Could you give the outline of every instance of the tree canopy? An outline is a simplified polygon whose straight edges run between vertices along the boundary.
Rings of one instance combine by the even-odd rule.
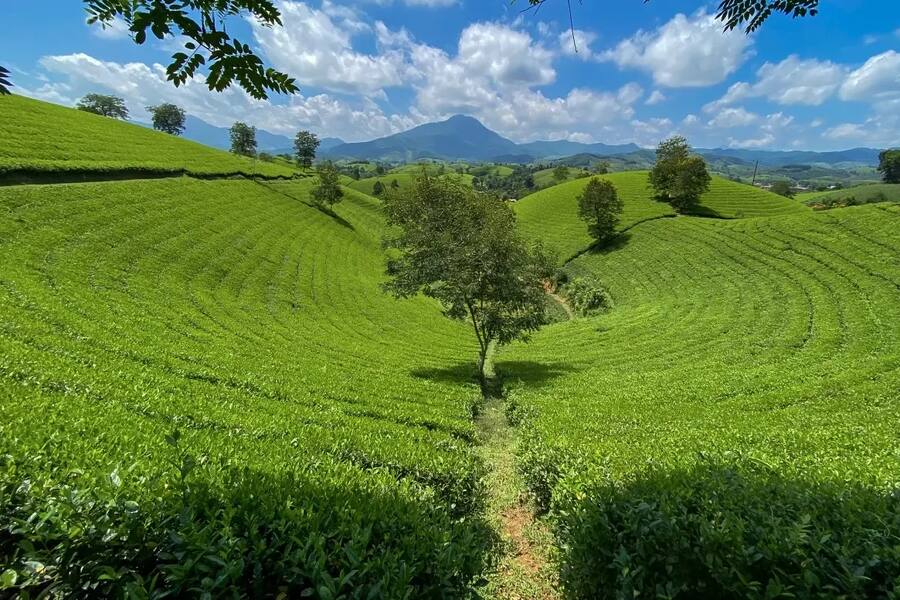
[[[233,153],[246,156],[255,156],[257,148],[256,132],[256,128],[241,122],[235,122],[230,129],[231,151]]]
[[[294,142],[295,156],[298,164],[303,167],[310,167],[315,158],[317,149],[321,142],[315,134],[305,130],[301,130],[296,134]]]
[[[115,96],[91,93],[86,95],[77,103],[76,108],[79,110],[107,117],[124,120],[128,120],[129,112],[123,99]]]
[[[616,188],[610,181],[594,177],[588,183],[578,198],[579,217],[587,223],[589,232],[599,243],[608,240],[615,232],[623,207],[623,202],[618,196]]]
[[[680,213],[688,212],[698,204],[701,195],[709,189],[711,178],[703,158],[691,152],[691,147],[683,136],[673,136],[659,144],[656,153],[656,162],[649,175],[649,182],[658,198],[667,202]]]
[[[433,177],[423,173],[407,189],[387,194],[383,204],[387,222],[392,228],[384,243],[391,253],[386,271],[390,278],[384,289],[401,299],[422,293],[439,301],[447,318],[470,321],[479,346],[478,373],[481,383],[485,386],[485,361],[491,344],[503,344],[526,337],[545,322],[545,296],[543,281],[552,274],[552,265],[539,247],[529,248],[518,234],[515,214],[509,206],[452,178]]]
[[[174,135],[181,135],[185,129],[186,114],[184,110],[176,105],[169,103],[164,103],[156,106],[148,106],[146,111],[151,112],[153,127],[157,130]]]
[[[296,93],[298,89],[293,78],[272,68],[266,68],[261,58],[247,45],[234,38],[227,32],[226,21],[230,18],[251,18],[265,26],[282,26],[281,15],[272,0],[84,0],[89,24],[111,25],[116,19],[122,19],[127,25],[136,44],[144,44],[149,33],[159,39],[170,38],[183,41],[183,51],[174,53],[166,71],[168,79],[178,87],[194,76],[201,67],[206,67],[206,83],[210,90],[221,91],[235,83],[257,99],[266,99],[269,92],[282,93]]]
[[[878,171],[882,173],[884,183],[900,183],[900,149],[883,150],[879,155],[879,162]]]
[[[780,180],[773,183],[770,190],[772,192],[785,197],[793,197],[794,195],[793,188],[790,182],[785,180]]]
[[[318,173],[318,185],[312,190],[311,195],[314,202],[319,208],[330,211],[334,205],[342,200],[344,193],[340,186],[339,172],[335,166],[331,161],[327,161],[319,166]]]

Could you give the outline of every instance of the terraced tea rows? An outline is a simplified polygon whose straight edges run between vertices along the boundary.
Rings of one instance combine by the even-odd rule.
[[[179,594],[194,589],[276,593],[275,584],[294,596],[306,590],[395,594],[460,592],[481,569],[483,539],[477,513],[483,497],[480,465],[471,450],[474,434],[470,411],[476,388],[460,386],[475,350],[464,327],[440,318],[435,304],[424,299],[398,302],[381,293],[380,217],[373,200],[349,191],[335,218],[305,205],[310,183],[172,180],[0,188],[0,300],[5,310],[0,345],[0,509],[6,525],[35,511],[50,515],[45,523],[19,526],[20,534],[0,540],[0,555],[24,572],[26,560],[53,566],[34,580],[99,581],[86,563],[119,573],[102,586],[154,586]],[[69,529],[94,518],[89,498],[113,506],[97,528]],[[97,550],[105,526],[122,534]],[[55,506],[74,493],[85,500],[62,511]],[[185,503],[195,517],[173,523]],[[176,565],[197,560],[195,569],[179,570]],[[203,568],[214,568],[221,576],[207,579]],[[178,429],[181,440],[165,439]]]
[[[541,239],[558,251],[565,260],[592,243],[584,224],[577,216],[577,197],[591,178],[583,178],[557,185],[528,196],[515,205],[524,234],[534,239]],[[718,177],[713,177],[710,191],[702,197],[700,211],[717,217],[732,218],[807,213],[807,208],[783,197],[749,186],[732,182]],[[631,171],[599,176],[612,182],[625,203],[619,229],[626,229],[641,221],[667,216],[674,216],[674,212],[668,204],[655,201],[647,181],[647,171]]]
[[[150,174],[171,172],[201,175],[226,175],[235,174],[291,177],[296,173],[295,169],[281,165],[253,160],[214,149],[197,143],[128,123],[18,96],[6,96],[0,104],[0,176],[10,172],[61,174],[76,172],[111,173],[125,171]]]
[[[553,507],[563,552],[563,577],[572,596],[585,598],[665,587],[672,593],[690,594],[704,588],[714,596],[762,596],[770,578],[786,592],[804,596],[830,592],[870,597],[896,592],[900,560],[900,499],[889,493],[897,486],[900,446],[900,205],[875,205],[816,214],[730,221],[684,217],[646,222],[630,230],[626,245],[613,251],[584,254],[569,265],[573,274],[596,276],[607,285],[616,309],[602,316],[554,325],[536,335],[530,345],[516,345],[500,355],[498,368],[524,383],[513,397],[513,413],[526,415],[520,461],[531,489],[543,506]]]

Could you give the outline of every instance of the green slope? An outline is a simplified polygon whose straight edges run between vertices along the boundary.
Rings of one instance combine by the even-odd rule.
[[[404,189],[410,186],[419,174],[412,172],[401,172],[388,174],[384,176],[368,178],[357,180],[347,179],[344,184],[350,188],[368,195],[374,196],[374,187],[376,182],[380,181],[386,190],[390,189],[392,182],[396,180],[398,185],[398,189]],[[444,175],[450,178],[456,178],[471,186],[473,176],[465,174],[453,174]]]
[[[584,178],[554,186],[525,197],[515,205],[523,231],[529,237],[542,240],[558,250],[564,260],[590,245],[591,241],[584,223],[577,217],[577,197],[591,179]],[[701,213],[724,218],[738,218],[794,214],[808,212],[807,208],[781,196],[750,186],[733,182],[714,176],[710,191],[701,198]],[[653,199],[645,171],[629,171],[600,176],[614,183],[625,204],[619,229],[625,229],[648,219],[674,215],[674,211],[666,204]]]
[[[569,265],[572,273],[602,279],[616,304],[609,314],[551,326],[500,354],[497,364],[509,381],[522,380],[515,403],[529,415],[519,461],[534,494],[555,510],[564,564],[563,574],[572,596],[582,598],[656,585],[693,586],[719,578],[712,596],[748,596],[754,576],[766,581],[777,563],[794,594],[803,597],[826,592],[825,582],[861,596],[879,596],[900,564],[900,556],[888,549],[900,531],[900,505],[889,496],[896,483],[900,373],[900,205],[875,205],[834,211],[730,221],[687,217],[650,221],[633,228],[624,246],[610,251],[583,254]],[[855,565],[871,580],[857,580],[819,567],[837,561]],[[809,581],[788,556],[809,556]],[[812,520],[801,538],[789,530],[803,518]],[[634,581],[611,566],[640,570]],[[757,564],[743,553],[758,548]]]
[[[900,184],[891,184],[881,183],[856,186],[841,190],[836,190],[828,192],[811,192],[799,195],[794,199],[814,205],[819,204],[825,205],[831,202],[845,203],[845,201],[852,198],[856,204],[891,201],[896,202],[900,201]]]
[[[186,172],[201,175],[220,175],[235,174],[291,177],[296,172],[293,168],[241,157],[143,127],[36,100],[13,95],[0,97],[0,175],[13,171],[44,173],[73,171],[103,173],[127,170],[149,172]]]
[[[469,410],[477,388],[465,385],[475,349],[465,326],[443,319],[434,303],[423,298],[399,302],[382,293],[381,221],[373,200],[349,190],[333,218],[306,205],[310,182],[201,181],[177,178],[151,181],[0,188],[0,299],[4,315],[0,344],[0,502],[4,519],[53,510],[72,481],[85,501],[42,528],[23,527],[22,536],[45,550],[15,550],[14,540],[0,539],[0,562],[34,560],[66,563],[59,568],[85,570],[74,579],[99,576],[84,567],[84,552],[97,564],[150,578],[215,552],[217,579],[204,582],[202,569],[179,571],[156,581],[170,591],[206,586],[214,595],[233,588],[252,595],[282,591],[295,598],[321,586],[334,586],[333,595],[362,592],[391,596],[457,594],[480,570],[478,509],[483,497],[480,464],[472,452],[474,432]],[[66,531],[94,518],[87,501],[140,507],[136,514],[111,510],[100,525],[126,533],[92,551],[94,528]],[[173,465],[183,451],[201,464],[189,474],[190,492],[183,492]],[[177,451],[165,442],[174,429],[182,434]],[[184,502],[193,517],[178,521]],[[128,575],[109,582],[125,586]]]

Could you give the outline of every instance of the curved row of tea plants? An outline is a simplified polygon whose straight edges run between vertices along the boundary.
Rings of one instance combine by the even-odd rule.
[[[400,302],[382,294],[381,220],[375,201],[349,190],[333,217],[307,205],[311,182],[201,181],[179,178],[111,183],[0,188],[0,300],[4,315],[0,338],[0,564],[13,591],[37,593],[56,585],[58,593],[117,596],[227,594],[364,598],[460,596],[482,570],[487,535],[481,520],[483,467],[472,450],[476,433],[470,417],[478,387],[465,385],[475,350],[465,327],[442,318],[436,305],[424,298]]]
[[[900,592],[900,400],[900,205],[872,205],[820,213],[727,221],[687,217],[649,221],[632,229],[622,248],[583,254],[569,265],[570,274],[601,280],[614,299],[615,309],[600,316],[556,324],[535,335],[531,344],[513,346],[498,357],[498,367],[510,382],[524,382],[510,397],[510,415],[523,423],[519,459],[526,481],[541,507],[551,510],[562,552],[562,578],[570,597],[889,597]]]
[[[122,121],[10,94],[0,99],[0,176],[8,173],[51,174],[81,173],[112,174],[125,171],[150,175],[167,173],[205,175],[234,175],[280,177],[292,177],[297,171],[291,167],[239,156],[174,136]]]
[[[540,239],[559,252],[564,261],[593,243],[585,224],[578,217],[577,198],[591,178],[586,177],[541,190],[522,199],[515,206],[523,232],[532,239]],[[703,195],[698,211],[704,215],[725,218],[736,218],[793,214],[808,212],[807,208],[793,201],[763,190],[714,176],[708,193]],[[628,171],[597,176],[612,182],[624,204],[619,229],[625,229],[647,220],[676,215],[668,204],[654,200],[647,178],[647,171]]]

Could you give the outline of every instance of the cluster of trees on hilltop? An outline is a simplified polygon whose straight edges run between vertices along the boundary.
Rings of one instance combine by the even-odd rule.
[[[502,199],[517,199],[534,191],[536,186],[534,180],[532,168],[520,165],[513,168],[513,172],[508,175],[501,175],[493,171],[473,178],[473,186],[477,190],[495,195]]]

